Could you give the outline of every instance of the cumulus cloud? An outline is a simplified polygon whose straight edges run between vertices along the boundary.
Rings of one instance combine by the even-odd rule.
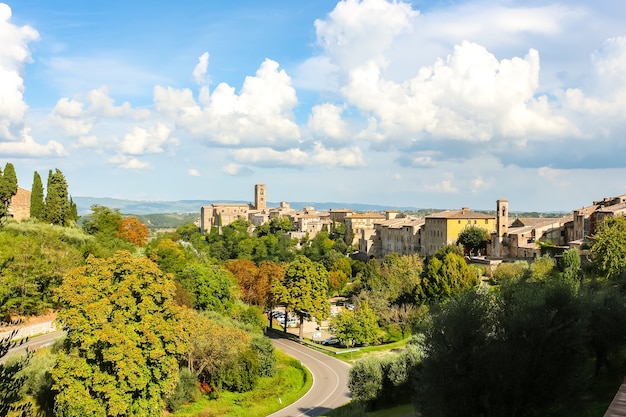
[[[139,171],[144,170],[150,167],[149,163],[142,161],[136,158],[129,157],[124,155],[116,155],[109,158],[107,162],[115,165],[120,168],[135,171]]]
[[[420,14],[407,3],[397,2],[390,2],[383,0],[345,0],[339,2],[326,20],[316,20],[315,25],[318,42],[340,68],[350,68],[361,65],[373,59],[379,60],[379,64],[385,64],[383,54],[391,45],[394,39],[398,34],[412,29],[412,20]]]
[[[174,138],[170,138],[171,129],[159,122],[155,127],[147,129],[139,127],[134,127],[131,132],[127,133],[120,145],[119,149],[122,153],[132,155],[138,155],[158,153],[164,152],[166,146],[178,145],[178,140]]]
[[[30,135],[29,128],[23,128],[20,133],[20,140],[18,141],[0,142],[0,154],[5,156],[20,157],[45,157],[50,156],[55,157],[66,156],[67,153],[62,145],[56,141],[50,141],[45,145],[37,144]]]
[[[24,81],[23,76],[24,64],[31,61],[29,43],[40,39],[37,31],[29,26],[17,26],[11,23],[12,12],[8,5],[0,3],[0,52],[0,140],[20,140],[20,132],[24,126],[24,118],[28,107],[24,100]]]
[[[196,177],[200,177],[201,176],[200,172],[197,169],[191,168],[187,170],[187,174],[190,176]]]
[[[285,151],[281,151],[270,148],[238,149],[232,151],[233,158],[238,162],[258,166],[272,167],[277,166],[300,168],[314,166],[322,166],[352,168],[362,167],[365,166],[362,151],[357,147],[351,147],[336,149],[327,149],[320,143],[315,143],[311,150],[307,151],[297,148],[289,149]]]
[[[277,62],[267,59],[261,65],[254,76],[246,77],[240,93],[236,93],[234,88],[225,83],[220,83],[210,95],[207,90],[206,104],[202,105],[196,102],[190,89],[176,89],[169,87],[156,86],[154,90],[155,109],[161,114],[173,118],[178,125],[211,144],[223,146],[264,146],[285,147],[300,140],[300,132],[293,113],[297,100],[296,93],[291,83],[291,79],[284,70],[280,70]]]
[[[234,163],[230,163],[222,168],[222,172],[232,176],[250,176],[255,172],[249,167]]]
[[[321,138],[332,141],[345,141],[349,140],[349,130],[346,121],[341,118],[344,107],[328,103],[314,106],[311,110],[308,122],[308,127],[316,138]]]
[[[195,82],[200,85],[203,85],[207,83],[207,74],[209,59],[209,52],[204,52],[199,58],[196,66],[193,71],[193,77]]]

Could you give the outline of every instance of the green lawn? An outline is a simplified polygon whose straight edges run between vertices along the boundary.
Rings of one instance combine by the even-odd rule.
[[[312,378],[309,371],[300,366],[298,362],[279,351],[275,351],[278,358],[278,367],[276,375],[270,378],[261,378],[253,391],[245,393],[238,393],[222,392],[216,400],[205,397],[198,401],[184,406],[171,416],[176,417],[264,417],[294,402],[305,394],[310,388],[312,384]]]

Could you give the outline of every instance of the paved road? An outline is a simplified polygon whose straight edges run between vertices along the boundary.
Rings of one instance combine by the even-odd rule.
[[[14,355],[24,354],[27,348],[30,350],[34,350],[51,345],[58,339],[65,335],[65,331],[54,331],[56,332],[49,333],[31,338],[27,341],[20,345],[10,350],[9,351],[6,356],[0,359],[0,362],[4,362],[8,358]]]
[[[296,417],[307,416],[311,417],[320,416],[350,401],[350,394],[347,386],[349,364],[306,347],[294,341],[280,337],[280,335],[271,335],[272,341],[276,347],[302,362],[301,363],[307,367],[313,376],[313,385],[307,394],[291,405],[269,416],[270,417]]]

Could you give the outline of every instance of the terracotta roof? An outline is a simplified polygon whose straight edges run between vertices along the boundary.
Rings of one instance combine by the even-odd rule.
[[[354,214],[350,214],[345,218],[352,219],[365,219],[369,218],[376,219],[386,219],[386,217],[384,214],[376,213],[358,213],[356,214],[352,213]]]
[[[468,209],[464,209],[462,210],[449,210],[432,214],[427,216],[426,218],[433,218],[456,219],[495,219],[495,215],[483,214],[485,213],[474,212]]]

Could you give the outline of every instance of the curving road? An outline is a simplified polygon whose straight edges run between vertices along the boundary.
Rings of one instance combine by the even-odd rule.
[[[312,417],[321,416],[329,411],[350,401],[350,393],[348,389],[348,371],[350,366],[346,363],[304,346],[294,341],[284,338],[272,332],[270,336],[275,347],[300,361],[313,374],[313,384],[310,390],[299,400],[277,412],[273,413],[268,417],[296,417],[307,416]]]
[[[53,332],[34,337],[29,338],[21,344],[9,350],[6,356],[0,359],[0,362],[3,362],[10,357],[16,355],[21,355],[25,353],[27,349],[31,351],[39,349],[48,346],[52,345],[56,340],[61,338],[65,335],[65,331],[57,331]]]

